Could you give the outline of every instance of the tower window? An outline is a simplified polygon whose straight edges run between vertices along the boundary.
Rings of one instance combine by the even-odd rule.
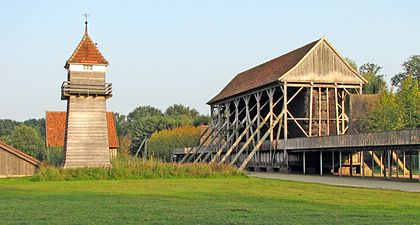
[[[83,70],[93,70],[93,66],[91,65],[83,65]]]

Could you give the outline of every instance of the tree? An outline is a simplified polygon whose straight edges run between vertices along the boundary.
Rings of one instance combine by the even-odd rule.
[[[138,107],[128,114],[127,119],[127,130],[132,139],[132,143],[131,150],[133,151],[137,149],[140,145],[144,138],[148,137],[156,131],[164,129],[171,127],[170,122],[167,118],[165,118],[161,110],[158,109],[151,106],[141,106]]]
[[[353,69],[357,71],[357,65],[355,61],[347,57],[345,59],[350,65]]]
[[[23,122],[24,124],[32,127],[37,130],[37,131],[42,139],[45,140],[45,133],[46,135],[45,126],[45,119],[43,118],[39,119],[30,119]]]
[[[127,118],[125,115],[118,113],[114,113],[115,126],[116,126],[117,133],[119,137],[124,137],[128,135],[128,125]]]
[[[370,63],[366,63],[359,67],[359,73],[369,82],[363,86],[363,93],[370,94],[376,94],[386,90],[386,83],[384,79],[384,75],[380,74],[379,74],[382,67],[376,64]]]
[[[19,124],[21,125],[16,126],[13,131],[11,135],[10,135],[5,138],[5,142],[14,147],[32,156],[41,160],[43,159],[43,155],[44,145],[42,140],[39,134],[36,129],[30,126],[23,124]]]
[[[7,119],[1,119],[0,122],[0,139],[4,138],[12,134],[15,127],[15,126],[19,125],[19,122],[13,120]]]
[[[420,55],[414,55],[410,57],[402,64],[403,68],[403,72],[401,72],[395,75],[391,78],[391,84],[396,87],[399,87],[403,81],[404,80],[410,75],[412,76],[415,81],[417,81],[417,85],[419,85],[420,83]]]
[[[189,107],[187,107],[181,104],[174,104],[166,109],[165,111],[165,115],[170,116],[177,116],[186,115],[191,117],[195,117],[199,116],[199,112],[196,110]]]
[[[367,131],[373,131],[373,132],[389,130],[397,130],[403,128],[404,126],[402,114],[402,109],[398,102],[396,97],[392,90],[390,91],[384,91],[379,95],[379,99],[376,105],[373,110],[369,113],[370,115],[370,119],[365,121],[364,127],[366,127]]]
[[[400,106],[402,110],[402,117],[404,128],[413,128],[420,127],[420,95],[419,84],[415,81],[411,75],[403,80],[399,89],[396,95],[397,101]]]

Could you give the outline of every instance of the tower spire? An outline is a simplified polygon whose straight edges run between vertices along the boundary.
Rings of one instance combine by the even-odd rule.
[[[88,32],[88,17],[91,16],[87,13],[82,14],[83,17],[85,17],[85,34],[89,33]]]

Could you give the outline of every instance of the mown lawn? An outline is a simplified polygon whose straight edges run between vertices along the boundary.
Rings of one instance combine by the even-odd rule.
[[[0,224],[420,224],[420,193],[414,193],[333,186],[253,178],[236,177],[234,178],[185,179],[106,180],[96,181],[75,181],[33,182],[26,179],[0,179]]]

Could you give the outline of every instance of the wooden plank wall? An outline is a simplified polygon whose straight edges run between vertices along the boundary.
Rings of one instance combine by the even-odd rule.
[[[105,97],[82,96],[78,97],[74,96],[70,96],[68,105],[67,120],[67,126],[65,142],[65,162],[64,167],[106,167],[110,166],[109,144],[108,137],[107,119],[106,112],[106,101]]]
[[[3,177],[11,177],[28,176],[32,176],[36,172],[37,168],[38,167],[33,164],[32,164],[21,158],[1,148],[0,149],[0,178]]]
[[[327,43],[323,41],[294,69],[289,73],[286,78],[282,79],[283,81],[292,82],[304,82],[308,83],[312,82],[317,83],[337,83],[354,84],[358,84],[362,81],[354,73],[342,60]]]
[[[289,139],[284,147],[285,142],[280,141],[278,145],[278,149],[298,150],[323,149],[333,148],[356,147],[374,147],[389,146],[420,145],[420,129],[408,129],[410,130],[389,131],[374,133],[364,133],[344,135],[332,136],[317,137],[303,138],[293,138]]]

